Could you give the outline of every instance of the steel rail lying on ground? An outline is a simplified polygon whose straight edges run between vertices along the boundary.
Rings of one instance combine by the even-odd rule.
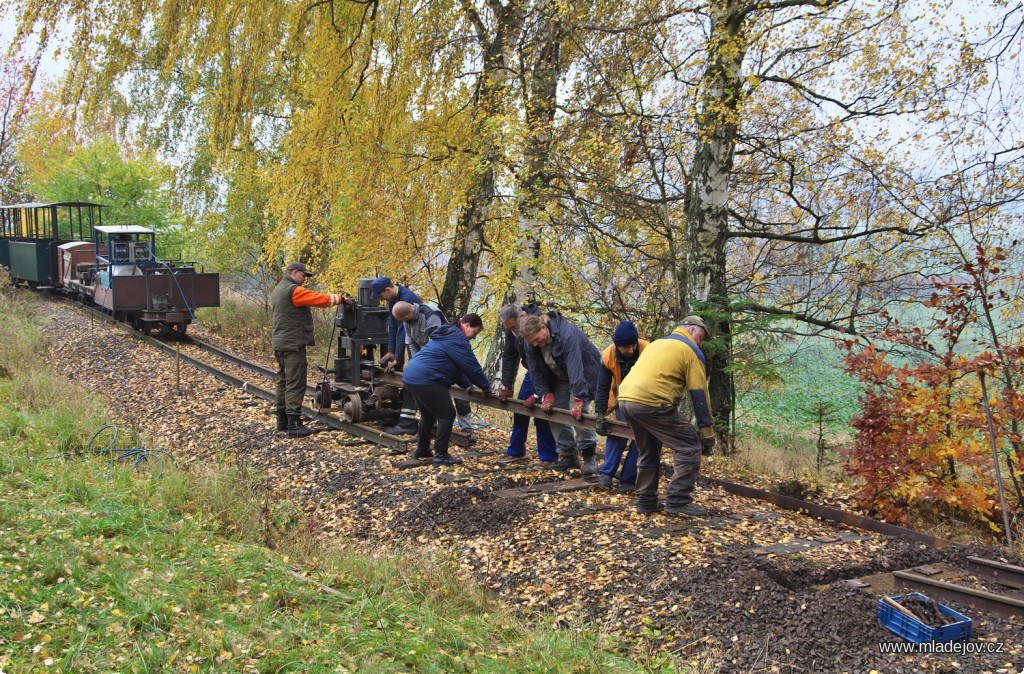
[[[1002,585],[1016,589],[1024,589],[1024,568],[1014,565],[1010,565],[974,556],[968,558],[967,568],[976,574],[992,580]]]
[[[904,588],[919,590],[931,597],[936,597],[971,605],[1005,617],[1020,616],[1024,615],[1024,601],[1015,598],[999,595],[987,591],[970,588],[905,571],[896,571],[892,574],[896,581],[897,585]]]
[[[733,494],[771,503],[778,507],[880,534],[907,537],[935,547],[951,546],[950,541],[927,534],[825,506],[731,482],[723,479],[701,476],[707,482]],[[586,414],[579,422],[566,410],[557,409],[545,413],[537,407],[527,408],[518,400],[509,399],[502,403],[494,395],[482,396],[454,387],[450,390],[454,397],[486,405],[495,408],[578,427],[594,428],[595,417]],[[347,422],[305,406],[304,411],[323,420],[330,426],[389,448],[400,450],[408,447],[407,441],[363,425]],[[218,378],[240,388],[245,382],[195,359],[182,355],[182,359]],[[401,374],[374,367],[376,377],[383,383],[401,386]],[[227,360],[266,377],[277,376],[271,370],[254,364],[243,365],[239,357],[231,356]],[[629,438],[633,437],[628,424],[609,419],[611,434]],[[174,349],[154,338],[142,336],[128,326],[123,327],[137,337],[148,341],[167,353],[174,354]],[[247,390],[274,402],[273,393],[248,384]],[[228,353],[214,347],[209,347],[210,353]],[[106,320],[117,322],[102,313],[96,312]]]
[[[913,530],[826,506],[743,485],[712,477],[702,476],[704,480],[730,493],[771,503],[782,508],[798,512],[803,512],[815,517],[844,524],[865,530],[883,534],[909,537],[935,547],[944,547],[952,544],[951,541]]]

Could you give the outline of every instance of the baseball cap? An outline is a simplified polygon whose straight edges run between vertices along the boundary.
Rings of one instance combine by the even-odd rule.
[[[387,288],[391,286],[393,281],[388,277],[377,277],[371,284],[371,291],[374,295],[378,295]]]
[[[288,264],[286,268],[286,272],[289,273],[296,271],[302,271],[306,276],[311,276],[314,274],[308,270],[304,263],[295,261]]]
[[[685,317],[681,322],[680,325],[688,325],[697,326],[702,328],[706,331],[709,331],[704,321],[700,317],[695,315]]]

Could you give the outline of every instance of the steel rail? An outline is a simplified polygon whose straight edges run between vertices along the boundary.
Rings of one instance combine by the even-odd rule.
[[[701,476],[703,480],[730,493],[767,502],[788,510],[805,513],[818,518],[840,523],[881,534],[908,537],[938,548],[945,547],[952,544],[951,541],[913,530],[826,506],[739,484],[718,478]]]
[[[276,371],[258,364],[254,363],[221,348],[204,341],[191,337],[187,337],[186,343],[195,346],[201,350],[217,357],[241,368],[262,376],[271,380],[275,380],[277,375]],[[307,387],[308,390],[313,387]]]
[[[979,590],[935,579],[905,571],[896,571],[892,573],[898,587],[921,590],[929,596],[959,602],[980,608],[1005,617],[1024,616],[1024,600],[1004,596],[983,590]]]
[[[596,417],[591,414],[584,414],[580,420],[575,419],[569,411],[557,407],[546,413],[537,405],[531,408],[526,407],[519,399],[509,398],[503,402],[492,394],[483,395],[470,392],[454,385],[450,390],[452,397],[472,402],[493,408],[574,427],[596,430]],[[610,435],[634,440],[634,434],[627,423],[612,419],[606,419]],[[378,380],[388,384],[402,386],[402,377],[400,373],[388,372],[381,368],[377,368],[376,376]]]
[[[913,530],[844,511],[717,478],[701,476],[707,482],[733,494],[771,503],[781,508],[880,534],[907,537],[938,548],[952,545],[951,541]],[[579,422],[566,410],[556,409],[544,413],[539,407],[527,408],[516,398],[502,402],[492,395],[482,396],[454,386],[450,391],[454,397],[496,408],[577,427],[594,428],[595,416],[586,414]],[[399,450],[408,448],[407,441],[363,425],[346,422],[304,405],[304,411],[323,420],[330,426],[386,447]],[[174,353],[174,349],[154,338],[142,335],[133,329],[94,309],[78,304],[99,315],[104,319],[124,327],[127,332],[152,343],[165,352]],[[182,354],[182,358],[194,361],[198,368],[237,387],[241,387],[246,382]],[[401,374],[375,367],[373,372],[380,382],[401,386]],[[628,424],[614,420],[608,420],[611,434],[629,438],[634,437]],[[277,376],[266,368],[250,363],[250,368],[238,361],[239,366],[266,376]],[[271,393],[249,384],[247,390],[275,402]],[[231,362],[243,360],[233,356],[227,359]],[[210,352],[224,351],[211,346]]]
[[[153,337],[143,335],[129,326],[111,318],[110,321],[122,328],[130,335],[170,356],[178,358],[183,362],[237,389],[250,393],[270,402],[276,402],[276,392],[265,389],[217,368],[198,359],[192,357]],[[362,424],[351,423],[323,413],[304,404],[302,408],[304,414],[315,421],[323,423],[329,427],[397,451],[409,451],[409,446],[406,440]]]
[[[968,558],[967,568],[978,575],[994,581],[999,584],[1016,589],[1024,589],[1024,568],[1014,565],[1010,565],[974,556]]]

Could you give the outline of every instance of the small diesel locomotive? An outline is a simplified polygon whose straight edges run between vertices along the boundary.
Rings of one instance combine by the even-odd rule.
[[[198,263],[158,258],[155,230],[135,225],[102,225],[102,205],[85,202],[58,202],[54,203],[29,203],[0,206],[0,265],[7,269],[13,282],[35,289],[56,291],[85,304],[98,306],[101,310],[147,334],[156,329],[169,333],[184,334],[197,308],[219,306],[219,274],[204,272]]]

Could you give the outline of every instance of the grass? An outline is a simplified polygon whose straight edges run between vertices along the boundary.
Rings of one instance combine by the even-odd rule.
[[[298,513],[286,504],[266,504],[254,490],[261,478],[243,466],[211,465],[197,474],[168,468],[162,478],[82,453],[89,436],[105,422],[105,411],[89,394],[54,376],[39,362],[39,330],[10,293],[0,293],[0,318],[15,337],[0,344],[0,433],[4,438],[0,470],[0,669],[9,672],[63,671],[68,672],[598,672],[675,671],[671,662],[654,659],[642,668],[610,650],[613,644],[585,623],[565,628],[540,615],[530,622],[491,600],[481,588],[456,576],[454,558],[422,549],[364,555],[343,544],[324,546],[307,536]]]
[[[784,346],[775,369],[780,380],[770,385],[759,379],[737,397],[737,460],[749,469],[777,476],[794,477],[812,475],[820,479],[835,479],[838,460],[835,449],[849,441],[852,434],[850,420],[859,408],[860,383],[842,371],[841,353],[831,342],[821,339],[809,339],[799,344]],[[826,449],[824,465],[819,469],[817,460],[819,431],[823,434]],[[742,389],[741,376],[737,382]]]
[[[847,428],[852,417],[857,411],[861,387],[857,381],[842,370],[841,353],[830,341],[810,339],[798,348],[789,347],[779,356],[780,362],[776,369],[782,381],[770,386],[766,385],[744,392],[738,402],[741,424],[807,432],[817,429],[816,407],[824,406],[833,410],[827,417],[826,428],[831,432],[841,432]]]
[[[257,350],[270,352],[271,320],[269,309],[247,296],[231,292],[225,288],[222,292],[220,306],[197,309],[195,331],[206,330],[236,340]]]

